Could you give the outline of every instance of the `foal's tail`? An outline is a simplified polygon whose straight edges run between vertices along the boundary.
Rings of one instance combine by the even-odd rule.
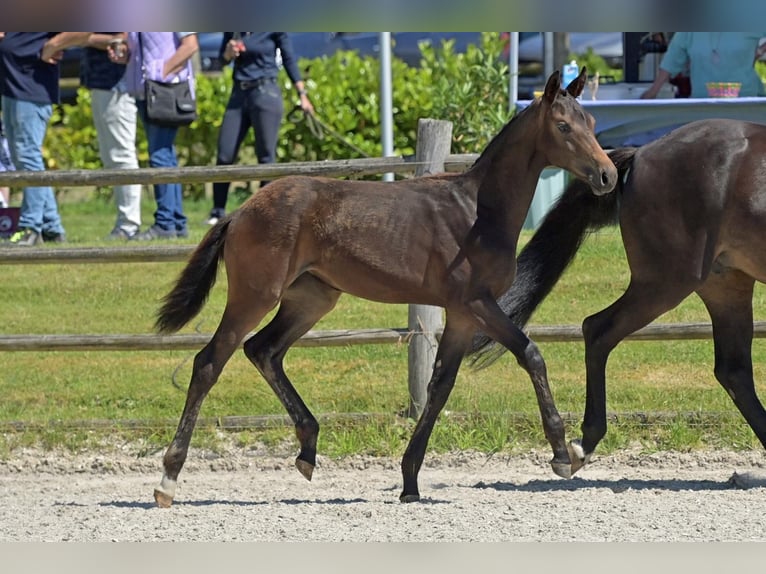
[[[230,220],[227,216],[209,230],[192,254],[186,266],[181,273],[172,291],[163,298],[163,304],[159,311],[154,328],[160,333],[172,333],[178,331],[201,311],[216,280],[218,265],[223,253],[223,249]]]
[[[524,327],[535,310],[551,291],[573,259],[588,233],[606,226],[617,224],[619,198],[626,173],[630,167],[637,148],[619,148],[608,153],[618,170],[618,183],[614,192],[601,196],[594,195],[588,184],[578,179],[571,183],[548,213],[538,229],[518,256],[516,277],[510,288],[497,301],[516,326]],[[484,334],[480,333],[475,336],[468,354],[472,355],[470,362],[475,368],[483,368],[493,363],[507,350]]]

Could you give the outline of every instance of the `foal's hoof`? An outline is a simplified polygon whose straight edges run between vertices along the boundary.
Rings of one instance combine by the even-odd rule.
[[[172,505],[173,497],[159,489],[154,489],[154,498],[156,503],[158,507],[163,508],[168,508]]]
[[[311,481],[314,469],[314,465],[303,460],[297,457],[295,464],[296,467],[301,474],[309,481]]]
[[[572,468],[570,463],[562,462],[558,462],[552,459],[551,463],[551,467],[553,471],[557,476],[568,479],[571,478],[572,472]]]
[[[400,497],[400,502],[405,503],[419,502],[420,498],[419,494],[405,494],[403,493]]]
[[[573,439],[568,445],[568,450],[571,462],[571,474],[574,475],[579,470],[589,463],[590,459],[590,454],[586,455],[579,439]]]

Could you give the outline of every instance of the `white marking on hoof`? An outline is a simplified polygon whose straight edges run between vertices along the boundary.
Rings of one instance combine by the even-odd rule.
[[[591,454],[586,455],[579,439],[573,439],[568,445],[568,450],[571,462],[571,474],[574,475],[579,470],[590,463]]]
[[[167,508],[171,506],[175,495],[177,482],[163,475],[160,486],[154,489],[154,495],[155,501],[160,508]]]

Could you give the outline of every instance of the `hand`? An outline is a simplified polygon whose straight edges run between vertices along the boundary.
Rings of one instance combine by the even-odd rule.
[[[50,42],[46,42],[46,44],[44,45],[40,55],[40,59],[47,63],[51,64],[55,64],[59,62],[63,57],[63,51],[58,48],[51,45]]]
[[[306,93],[300,95],[300,106],[304,113],[307,113],[313,115],[314,113],[314,108]]]
[[[126,43],[121,39],[115,39],[110,41],[107,47],[107,53],[110,60],[115,63],[123,64],[127,63],[128,57],[128,51]]]
[[[229,61],[236,59],[242,53],[246,51],[246,49],[242,40],[231,39],[227,44],[224,53],[224,58]]]

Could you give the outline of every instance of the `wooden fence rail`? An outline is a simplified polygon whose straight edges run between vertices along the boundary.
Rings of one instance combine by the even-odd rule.
[[[131,351],[198,350],[210,340],[212,332],[173,335],[112,334],[62,335],[0,335],[0,351]],[[353,330],[311,330],[295,343],[297,347],[343,346],[377,344],[408,344],[414,336],[426,334],[439,339],[442,333],[441,329],[426,333],[406,328],[378,328]],[[677,340],[703,340],[712,338],[712,326],[708,323],[680,323],[676,324],[656,323],[648,326],[628,336],[625,340],[640,341]],[[537,342],[576,342],[582,340],[582,331],[580,325],[531,325],[525,331],[531,339]],[[755,338],[766,338],[766,320],[753,323]]]
[[[224,166],[193,166],[177,168],[143,168],[132,170],[111,169],[93,170],[9,171],[0,172],[0,186],[19,187],[27,186],[88,187],[133,184],[151,185],[157,183],[204,183],[224,181],[254,181],[284,177],[294,175],[336,177],[357,177],[386,173],[413,174],[418,166],[414,158],[387,157],[311,162],[295,162],[279,164]],[[479,154],[450,154],[444,162],[444,171],[453,172],[463,171],[475,161]]]
[[[20,187],[29,186],[75,187],[82,186],[108,186],[125,184],[190,183],[273,179],[290,175],[353,177],[386,173],[414,173],[421,175],[431,169],[443,168],[450,172],[463,171],[475,161],[477,154],[454,154],[444,157],[443,146],[438,134],[432,136],[425,130],[425,141],[418,141],[418,160],[393,157],[246,166],[222,166],[167,168],[145,168],[133,170],[72,170],[0,172],[0,186]],[[0,351],[66,351],[197,350],[209,341],[211,334],[152,335],[128,334],[49,335],[0,335]],[[27,249],[0,248],[0,264],[75,264],[186,261],[194,245],[164,245],[160,246],[92,247],[77,248],[63,247]],[[424,322],[416,306],[411,306],[408,328],[317,331],[310,331],[297,342],[297,346],[315,346],[408,343],[415,338],[432,342],[441,335],[441,321],[432,313],[426,314],[432,318]],[[633,340],[706,339],[712,338],[712,329],[709,323],[689,323],[685,324],[652,324],[627,338]],[[538,342],[561,342],[582,340],[580,325],[534,326],[528,328],[529,337]],[[426,352],[414,363],[419,363],[417,380],[410,379],[410,415],[418,415],[434,359]],[[766,322],[755,322],[754,337],[766,338]],[[447,133],[445,126],[437,126],[434,132]],[[412,345],[416,354],[420,345]],[[408,366],[413,369],[413,355]],[[426,351],[434,345],[425,344]]]
[[[475,161],[477,154],[449,155],[452,125],[448,122],[420,119],[415,158],[398,158],[394,157],[240,166],[208,166],[173,168],[146,168],[131,170],[69,170],[0,172],[0,186],[18,187],[31,186],[74,187],[108,186],[125,184],[188,183],[273,179],[293,175],[336,177],[356,177],[386,173],[413,173],[417,176],[436,171],[463,171]],[[147,261],[171,261],[186,260],[193,246],[176,246],[125,248],[63,248],[26,250],[0,249],[0,263],[28,264],[43,263],[117,263]],[[209,335],[199,337],[182,335],[170,337],[119,335],[74,336],[70,335],[17,336],[3,337],[5,345],[0,350],[128,349],[151,348],[170,349],[172,341],[199,348],[207,342]],[[410,350],[409,369],[417,375],[409,377],[410,393],[410,414],[418,417],[423,407],[426,389],[433,363],[433,353],[428,345],[414,344]],[[418,332],[410,330],[402,334],[396,329],[387,330],[389,336],[401,341],[404,336],[433,341],[433,333],[441,329],[441,312],[434,313],[421,306],[410,309],[410,323],[417,321],[421,328]],[[321,334],[313,339],[318,344],[341,344],[337,334]],[[375,343],[377,335],[368,330],[353,337]],[[313,340],[310,333],[300,344]],[[440,129],[428,129],[436,125]]]

